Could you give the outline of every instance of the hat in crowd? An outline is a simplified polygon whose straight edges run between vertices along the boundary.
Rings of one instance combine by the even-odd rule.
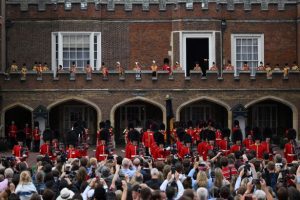
[[[209,130],[207,130],[207,137],[208,141],[215,140],[216,138],[216,136],[215,131]]]
[[[228,139],[230,136],[230,132],[231,132],[229,128],[225,128],[222,130],[222,134],[223,138],[227,137]]]
[[[256,128],[253,128],[253,138],[254,142],[256,140],[261,140],[262,139],[262,135],[260,129],[258,127],[254,127]]]
[[[232,135],[232,142],[235,143],[237,142],[235,141],[242,141],[243,140],[243,136],[241,131],[242,130],[238,129],[234,131]]]
[[[105,121],[104,123],[103,121],[99,123],[99,128],[102,129],[100,128],[105,128]]]
[[[25,131],[19,130],[16,134],[16,139],[17,141],[22,142],[25,140],[26,136],[24,132]]]
[[[289,140],[293,140],[296,139],[296,130],[291,128],[291,129],[288,130],[287,137]]]
[[[177,136],[181,142],[182,141],[184,140],[185,131],[182,127],[178,127],[180,128],[177,128],[176,132]]]
[[[52,132],[48,127],[45,131],[44,129],[43,135],[43,139],[46,143],[46,141],[51,141],[52,139]]]
[[[69,188],[64,188],[60,191],[60,195],[55,199],[58,200],[63,200],[72,199],[73,195],[74,197],[74,193],[73,191],[68,189]]]
[[[140,140],[140,136],[138,131],[134,129],[130,131],[129,130],[128,137],[130,141],[139,141]]]
[[[185,134],[184,139],[184,143],[192,143],[192,138],[189,134]]]
[[[263,133],[264,139],[268,138],[272,138],[272,129],[268,127],[266,127],[263,131]]]

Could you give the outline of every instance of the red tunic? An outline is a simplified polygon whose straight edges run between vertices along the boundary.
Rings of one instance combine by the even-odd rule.
[[[13,155],[18,158],[21,158],[22,157],[21,153],[22,155],[21,149],[22,151],[22,146],[18,145],[14,145],[13,150]]]
[[[151,131],[147,131],[143,133],[142,142],[144,145],[144,146],[148,148],[152,146],[151,145],[154,141],[153,132]]]
[[[285,146],[284,151],[284,155],[287,161],[287,163],[291,163],[295,160],[297,160],[295,153],[294,145],[293,144],[289,142],[290,143],[286,143]],[[288,155],[290,154],[295,154],[293,155]]]
[[[70,158],[80,158],[80,154],[78,150],[74,148],[68,148],[66,151],[68,160]]]
[[[241,149],[241,145],[240,145],[235,144],[231,146],[230,151],[231,153],[235,153],[236,151],[240,151]]]
[[[95,156],[98,161],[102,161],[106,159],[108,155],[107,150],[106,145],[100,144],[102,145],[99,145],[97,146]]]
[[[203,157],[205,149],[207,148],[205,147],[209,144],[208,143],[204,141],[200,143],[199,143],[197,148],[198,152],[199,155]]]
[[[164,71],[168,71],[170,75],[172,72],[172,70],[170,66],[166,64],[164,64],[162,68]]]
[[[208,152],[209,150],[213,150],[214,148],[215,147],[209,144],[207,144],[204,149],[203,152],[203,160],[206,161],[207,159]]]
[[[265,149],[263,145],[261,144],[254,144],[250,146],[249,150],[254,150],[256,153],[256,158],[261,159],[263,159],[263,155],[265,151]]]
[[[32,137],[32,131],[30,127],[26,127],[24,128],[24,132],[26,135],[26,139],[31,139]]]
[[[14,123],[13,125],[9,126],[9,137],[11,137],[16,138],[17,128],[17,127]]]
[[[176,143],[178,153],[179,152],[180,152],[181,149],[183,145],[179,139],[178,139]]]
[[[219,147],[221,151],[222,150],[223,153],[226,157],[230,152],[228,145],[228,141],[226,140],[221,140],[219,143]]]
[[[190,154],[190,148],[185,146],[184,144],[181,148],[180,152],[179,153],[179,157],[183,159],[185,155]]]
[[[219,130],[217,130],[216,133],[216,145],[218,146],[221,144],[219,144],[222,139],[222,132]]]
[[[127,151],[125,152],[126,158],[130,159],[134,159],[135,156],[138,156],[138,146],[136,145],[132,145],[134,144],[129,143],[127,148],[126,149]]]
[[[40,133],[39,129],[35,129],[32,131],[33,139],[36,141],[40,140]]]
[[[264,146],[265,150],[265,152],[269,154],[269,160],[272,161],[273,159],[273,155],[271,150],[270,149],[270,143],[269,143],[265,141],[264,140],[261,144]]]
[[[233,175],[237,175],[238,173],[235,167],[233,166],[229,166],[225,167],[222,167],[222,173],[224,177],[225,178],[230,181],[230,179]]]
[[[243,144],[246,148],[247,150],[250,149],[250,146],[253,145],[253,140],[251,139],[246,138],[245,140],[244,138]]]

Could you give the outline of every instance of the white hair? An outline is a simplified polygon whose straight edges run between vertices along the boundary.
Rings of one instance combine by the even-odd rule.
[[[254,193],[254,195],[257,199],[258,200],[266,200],[266,193],[262,190],[256,190]]]
[[[122,166],[125,167],[129,167],[130,163],[130,160],[128,158],[124,158],[122,162]]]
[[[158,176],[159,174],[159,172],[157,168],[153,168],[152,170],[151,168],[151,176]]]
[[[197,189],[197,195],[199,199],[200,200],[207,200],[208,198],[208,190],[206,188],[202,187],[201,187]]]

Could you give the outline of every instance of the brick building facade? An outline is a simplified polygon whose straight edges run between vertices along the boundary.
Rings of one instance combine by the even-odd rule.
[[[231,128],[233,120],[238,119],[243,127],[249,126],[272,127],[275,133],[274,137],[280,138],[286,128],[292,127],[299,130],[300,88],[300,71],[290,71],[289,75],[283,79],[283,67],[287,62],[291,67],[293,62],[300,63],[300,2],[280,0],[245,1],[213,1],[143,0],[126,1],[68,0],[64,1],[58,0],[29,1],[7,0],[5,7],[5,16],[6,26],[0,42],[6,41],[6,54],[1,54],[2,72],[0,80],[1,135],[5,135],[7,125],[20,113],[22,120],[17,121],[21,127],[26,122],[40,121],[43,126],[49,125],[61,132],[65,131],[75,119],[79,118],[87,122],[92,134],[96,132],[98,121],[110,119],[119,137],[128,120],[141,121],[142,125],[148,119],[166,122],[166,114],[165,99],[166,95],[171,96],[176,120],[194,120],[214,118],[222,126]],[[5,80],[5,73],[13,60],[20,66],[25,62],[29,69],[36,62],[48,63],[50,71],[43,74],[42,80],[37,80],[35,72],[28,72],[26,79],[21,81],[19,73],[10,73],[10,80]],[[54,78],[58,65],[62,65],[64,69],[68,70],[72,61],[76,61],[77,66],[82,69],[88,60],[95,70],[90,81],[84,73],[79,71],[75,80],[69,78],[69,73],[61,73],[58,80]],[[169,58],[171,67],[178,60],[184,71],[175,71],[171,78],[166,72],[159,72],[157,81],[151,77],[150,65],[154,59],[160,67],[164,58]],[[261,60],[264,63],[279,64],[280,70],[273,73],[272,79],[267,79],[265,71],[257,72],[256,68]],[[207,72],[207,79],[202,79],[199,73],[191,71],[196,60],[208,69],[215,61],[218,71]],[[120,79],[114,68],[117,60],[126,68],[125,79]],[[137,60],[142,66],[142,79],[136,79],[133,67]],[[107,81],[99,70],[103,61],[111,72]],[[235,67],[233,71],[223,71],[228,59]],[[250,64],[250,71],[241,71],[241,64],[246,61]]]

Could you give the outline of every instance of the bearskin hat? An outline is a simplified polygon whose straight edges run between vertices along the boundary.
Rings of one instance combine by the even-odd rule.
[[[206,129],[204,130],[202,130],[200,134],[201,140],[205,141],[207,138],[207,134],[208,130]]]
[[[261,140],[262,139],[262,135],[260,129],[258,127],[254,127],[256,128],[253,128],[252,132],[253,130],[253,138],[254,142],[256,140]]]
[[[128,129],[134,129],[134,124],[133,123],[129,123],[128,125]]]
[[[187,122],[187,128],[192,127],[193,127],[193,122],[191,120]]]
[[[20,142],[23,142],[26,138],[26,133],[25,135],[24,131],[20,130],[16,133],[16,140]]]
[[[147,120],[146,123],[146,129],[151,129],[152,127],[152,121],[151,120]]]
[[[128,137],[131,142],[135,141],[139,142],[140,140],[140,135],[138,131],[134,129],[134,130],[129,131],[128,136]]]
[[[215,140],[216,138],[216,136],[215,131],[209,130],[207,130],[207,137],[208,141]]]
[[[180,128],[177,128],[176,132],[177,136],[181,142],[182,141],[184,140],[185,130],[183,128],[179,127]]]
[[[52,139],[52,135],[53,135],[51,130],[48,128],[46,128],[43,133],[43,139],[46,143],[46,141],[51,141]]]
[[[103,121],[99,123],[99,128],[102,129],[100,128],[105,128],[105,123]]]
[[[70,130],[72,131],[67,132],[66,137],[66,141],[67,145],[71,145],[76,146],[76,145],[78,141],[78,135],[75,130]]]
[[[81,122],[80,121],[76,121],[73,125],[73,127],[74,129],[80,126],[81,124]]]
[[[164,140],[164,135],[163,134],[158,132],[159,133],[155,133],[156,135],[155,140],[156,138],[156,142],[159,146],[159,144],[164,144],[165,143]]]
[[[156,132],[158,131],[158,124],[154,122],[153,122],[151,126],[151,131]]]
[[[169,58],[164,58],[164,64],[169,64]]]
[[[237,142],[235,141],[242,141],[243,140],[243,136],[241,131],[242,130],[238,129],[237,130],[233,132],[232,137],[232,142],[235,143]]]
[[[229,128],[225,128],[222,130],[222,134],[223,138],[227,137],[228,139],[230,136],[230,132],[231,132]]]
[[[39,127],[39,122],[38,121],[34,121],[34,127]]]
[[[296,130],[291,128],[290,128],[287,133],[287,137],[289,140],[293,140],[296,139]]]
[[[235,126],[233,127],[239,126],[239,121],[238,120],[234,120],[233,124]]]
[[[106,120],[105,122],[106,128],[111,128],[111,124],[110,120]]]
[[[164,123],[161,123],[160,126],[160,130],[165,130],[165,128],[166,128]]]
[[[263,132],[264,139],[268,138],[272,138],[272,132],[271,128],[268,127],[264,129]]]
[[[103,140],[108,141],[109,137],[110,134],[108,129],[103,129],[100,131],[99,138],[101,140]]]
[[[184,141],[185,145],[187,143],[192,143],[192,138],[189,134],[185,134],[184,137]]]

